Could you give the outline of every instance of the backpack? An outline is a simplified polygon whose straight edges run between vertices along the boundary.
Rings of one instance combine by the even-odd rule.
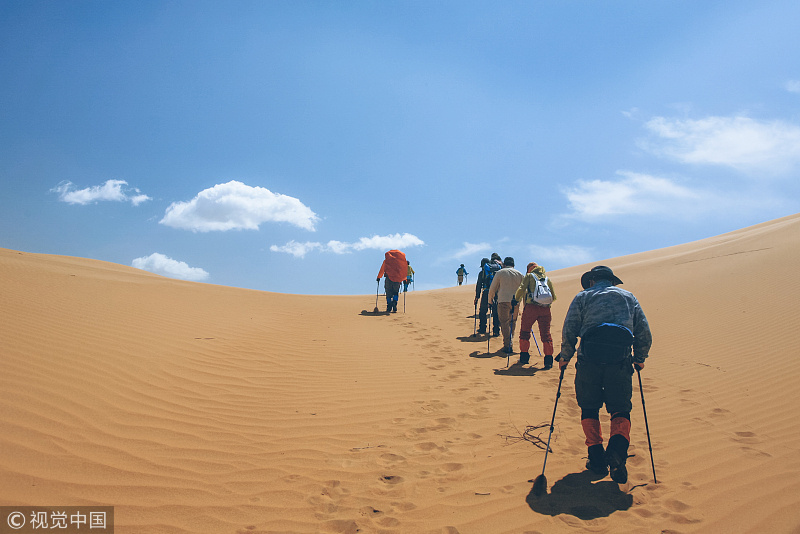
[[[627,327],[612,323],[604,323],[589,329],[584,334],[581,340],[582,356],[588,361],[596,364],[605,365],[623,362],[629,357],[634,339],[633,333]]]
[[[531,292],[529,287],[528,298],[533,304],[546,307],[551,305],[554,299],[548,283],[548,278],[546,277],[540,279],[534,275],[535,282],[535,286]]]
[[[502,268],[497,262],[492,261],[487,263],[483,267],[483,275],[484,273],[483,287],[488,289],[491,285],[494,275],[498,271]]]

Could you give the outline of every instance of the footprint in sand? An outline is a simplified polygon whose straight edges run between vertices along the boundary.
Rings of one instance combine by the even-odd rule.
[[[757,444],[763,442],[755,433],[747,431],[740,431],[734,433],[733,440],[740,443],[751,444]]]
[[[421,451],[428,452],[436,450],[442,452],[448,450],[444,447],[439,447],[436,443],[432,442],[422,442],[415,444],[415,448]]]
[[[324,522],[321,526],[321,532],[327,534],[355,534],[361,531],[357,523],[353,520],[345,520],[333,520]]]
[[[773,456],[763,451],[749,447],[742,447],[740,450],[748,456],[754,458],[770,458]]]
[[[384,453],[379,458],[379,464],[385,466],[393,466],[403,462],[405,462],[406,458],[400,455],[395,454],[391,453]]]

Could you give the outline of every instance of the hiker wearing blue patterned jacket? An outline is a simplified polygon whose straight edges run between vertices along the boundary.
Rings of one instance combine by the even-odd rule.
[[[632,382],[633,369],[642,370],[653,340],[648,322],[636,297],[630,292],[615,286],[623,283],[607,266],[597,266],[582,275],[581,284],[584,289],[575,296],[566,315],[562,332],[561,352],[556,358],[562,370],[577,352],[575,384],[576,399],[581,409],[581,424],[585,435],[589,458],[586,468],[600,475],[610,472],[612,480],[618,483],[627,483],[626,459],[630,441]],[[604,451],[599,411],[604,405],[611,418],[608,445]],[[578,337],[582,341],[575,349]]]

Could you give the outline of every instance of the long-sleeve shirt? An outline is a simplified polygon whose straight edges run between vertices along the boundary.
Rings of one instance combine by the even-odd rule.
[[[648,322],[636,297],[630,292],[612,285],[609,280],[597,280],[595,285],[577,294],[570,305],[563,325],[560,359],[569,361],[576,352],[577,337],[582,337],[590,329],[605,323],[611,323],[621,325],[629,329],[634,335],[633,350],[633,361],[643,363],[648,356],[652,341],[651,333]],[[579,358],[583,351],[578,347]]]
[[[512,267],[504,267],[495,274],[489,289],[488,298],[489,302],[493,301],[496,295],[498,302],[511,302],[524,276],[523,274]]]

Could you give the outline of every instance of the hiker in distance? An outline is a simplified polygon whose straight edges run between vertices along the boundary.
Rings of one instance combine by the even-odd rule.
[[[513,353],[512,340],[514,333],[514,327],[518,314],[519,309],[512,306],[512,300],[524,277],[525,276],[514,268],[514,258],[506,257],[503,262],[503,267],[495,274],[488,293],[489,300],[497,299],[497,307],[503,339],[503,351],[507,354]]]
[[[519,303],[525,302],[519,332],[519,344],[520,352],[519,365],[529,364],[530,339],[534,323],[538,322],[544,353],[544,369],[551,369],[553,365],[553,359],[554,347],[550,329],[552,319],[550,306],[556,298],[552,283],[546,275],[545,268],[532,261],[527,267],[527,273],[520,284],[512,301],[512,309]]]
[[[396,313],[401,283],[406,279],[409,265],[403,252],[396,250],[390,250],[385,253],[385,259],[380,268],[377,278],[378,283],[383,276],[385,276],[384,286],[387,304],[387,313]]]
[[[413,278],[415,273],[413,269],[410,265],[410,261],[407,261],[407,273],[406,278],[403,282],[403,291],[406,292],[408,291],[408,286],[413,282]]]
[[[576,400],[581,409],[581,422],[588,451],[587,469],[603,477],[610,471],[611,479],[620,484],[627,482],[628,475],[626,465],[630,440],[632,399],[632,374],[643,369],[652,341],[649,324],[636,297],[631,292],[615,287],[623,283],[607,266],[596,266],[581,276],[583,290],[574,297],[564,321],[561,350],[556,359],[563,370],[576,352],[577,337],[582,338],[577,350],[575,385]],[[603,404],[611,417],[608,445],[604,451],[599,411]]]
[[[502,268],[500,257],[497,253],[493,253],[490,258],[483,258],[481,261],[481,270],[478,275],[476,284],[475,305],[480,299],[479,318],[479,327],[477,333],[480,335],[487,334],[488,330],[487,321],[487,315],[491,304],[492,307],[492,315],[493,319],[492,332],[494,336],[498,336],[500,332],[500,324],[494,304],[489,302],[488,295],[488,291],[493,280],[494,274]]]
[[[456,272],[457,276],[458,286],[461,286],[464,281],[465,276],[469,274],[466,270],[464,264],[461,264],[459,268],[458,268]]]

